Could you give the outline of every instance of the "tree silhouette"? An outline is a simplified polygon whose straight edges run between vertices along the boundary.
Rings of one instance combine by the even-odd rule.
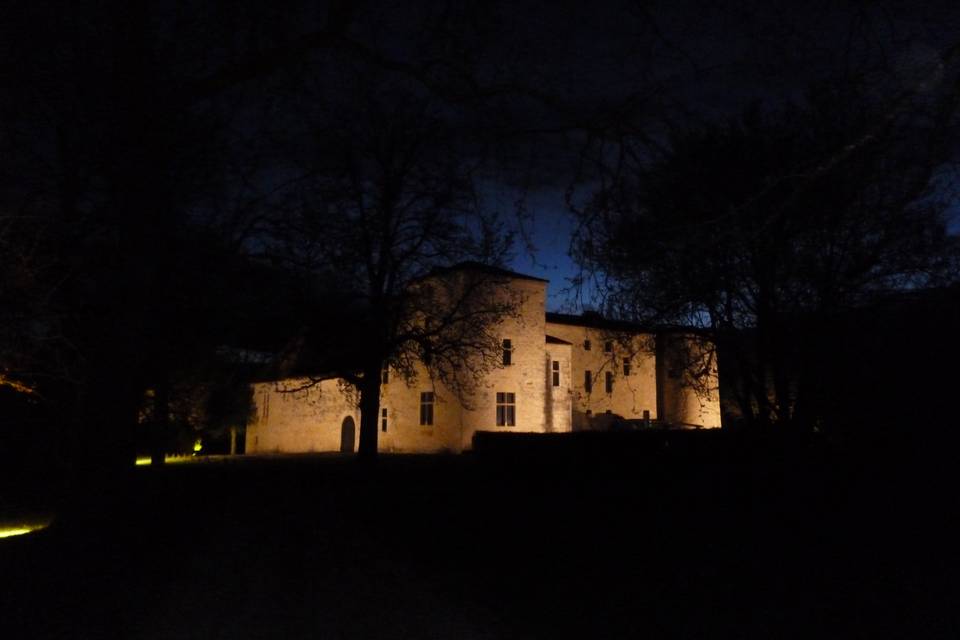
[[[164,404],[172,374],[193,357],[212,348],[223,334],[215,327],[224,317],[210,312],[224,300],[222,282],[233,246],[219,230],[210,202],[222,185],[224,126],[217,103],[195,99],[185,89],[203,49],[214,49],[212,35],[176,45],[178,27],[168,7],[106,3],[88,7],[63,8],[40,3],[15,6],[3,26],[3,67],[0,196],[10,239],[31,282],[23,290],[31,294],[13,301],[4,320],[3,367],[20,369],[53,411],[61,439],[67,443],[74,472],[97,483],[131,465],[138,410],[146,388],[156,389],[156,402]],[[162,449],[153,453],[162,462]]]
[[[497,217],[484,212],[477,189],[483,151],[466,114],[452,110],[413,83],[376,77],[376,69],[362,68],[337,75],[339,89],[335,96],[310,95],[299,119],[307,125],[293,134],[303,142],[293,154],[286,186],[276,192],[265,256],[310,279],[322,302],[304,321],[313,353],[320,355],[312,366],[346,379],[358,392],[361,411],[360,455],[376,454],[381,377],[385,366],[409,380],[420,374],[437,378],[465,401],[474,380],[494,364],[501,345],[493,327],[516,311],[520,301],[504,287],[504,274],[482,266],[502,261],[510,245],[510,235]],[[450,271],[445,267],[464,261],[478,261],[474,267]],[[330,87],[330,77],[319,86]]]
[[[740,413],[750,422],[817,424],[829,391],[818,387],[818,372],[829,365],[829,355],[817,346],[837,314],[862,304],[878,293],[936,285],[955,275],[956,244],[947,232],[949,190],[941,178],[952,157],[957,88],[949,83],[936,93],[878,99],[846,84],[821,85],[800,101],[767,108],[758,105],[723,123],[673,131],[667,153],[621,164],[579,212],[584,231],[574,246],[578,258],[608,293],[608,307],[621,316],[687,323],[704,329],[721,343],[721,378],[729,371]]]

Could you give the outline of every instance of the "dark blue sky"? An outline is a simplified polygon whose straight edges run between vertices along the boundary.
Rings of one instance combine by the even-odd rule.
[[[532,244],[532,251],[528,251],[520,244],[510,265],[513,270],[549,280],[547,307],[549,311],[563,311],[580,310],[571,290],[569,279],[576,275],[578,269],[568,253],[571,236],[574,232],[576,223],[567,209],[562,189],[537,191],[527,197],[527,208],[531,216],[529,227],[529,238]]]
[[[578,313],[591,305],[590,292],[577,293],[571,286],[570,279],[577,275],[578,267],[569,255],[570,240],[576,229],[576,222],[568,210],[564,197],[564,191],[558,188],[553,190],[542,189],[527,196],[526,203],[530,218],[528,231],[532,251],[526,250],[519,242],[509,266],[512,270],[549,280],[547,304],[547,310]],[[960,235],[960,204],[954,204],[948,212],[949,230],[953,235]]]
[[[941,52],[954,42],[960,20],[958,4],[948,0],[885,1],[867,5],[829,2],[796,3],[791,0],[750,0],[718,3],[683,0],[643,5],[640,11],[631,2],[613,2],[543,11],[520,7],[517,18],[504,28],[518,31],[518,37],[501,39],[485,55],[492,57],[491,70],[523,68],[522,80],[566,96],[586,113],[631,94],[635,99],[637,126],[649,126],[652,115],[676,112],[711,120],[731,115],[756,100],[772,103],[803,99],[804,91],[821,77],[872,68],[875,63],[890,73],[863,76],[878,83],[878,92],[935,78]],[[535,162],[544,165],[524,199],[531,251],[518,241],[509,266],[516,271],[549,279],[548,309],[578,311],[595,301],[571,290],[570,280],[579,272],[567,252],[576,226],[564,199],[564,190],[574,179],[562,145],[551,148],[552,143],[534,149]],[[512,215],[518,194],[506,187],[488,192],[505,221]],[[524,103],[534,114],[533,121],[547,130],[565,125],[563,118]],[[952,207],[951,232],[960,233],[960,206]],[[580,185],[578,197],[587,196],[590,188]]]

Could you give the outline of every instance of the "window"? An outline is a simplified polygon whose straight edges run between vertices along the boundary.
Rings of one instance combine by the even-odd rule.
[[[497,426],[515,426],[515,393],[496,392],[496,414]]]
[[[613,374],[611,371],[607,371],[605,375],[605,390],[607,394],[612,393],[613,389]]]
[[[387,432],[387,409],[382,407],[381,412],[381,428],[382,432]]]
[[[552,383],[554,387],[560,386],[560,380],[559,361],[552,361]]]
[[[381,380],[382,384],[387,384],[389,381],[389,370],[388,365],[384,365],[382,371],[382,378]]]
[[[631,367],[631,363],[629,359],[625,358],[623,361],[623,374],[624,376],[628,376],[630,375]]]
[[[435,397],[433,392],[421,392],[420,397],[420,425],[429,426],[434,424],[434,403]]]
[[[590,351],[591,349],[591,343],[589,339],[585,339],[583,343],[583,347],[585,351]]]
[[[592,376],[591,371],[587,370],[584,377],[584,387],[586,392],[589,393],[592,391]]]
[[[609,341],[606,341],[604,345],[604,352],[607,353],[612,353],[613,349],[613,343]]]
[[[512,364],[512,344],[510,339],[503,339],[502,343],[503,353],[502,358],[502,362],[504,366],[508,366]]]

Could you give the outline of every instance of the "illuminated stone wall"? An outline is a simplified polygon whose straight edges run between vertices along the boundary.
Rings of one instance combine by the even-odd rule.
[[[680,426],[712,428],[721,426],[716,361],[709,359],[710,350],[698,345],[694,337],[668,333],[661,334],[659,349],[654,333],[631,333],[623,328],[601,328],[589,326],[590,318],[581,318],[568,322],[546,322],[546,333],[571,343],[572,359],[572,421],[574,429],[606,427],[602,417],[606,412],[632,420],[642,419],[645,411],[649,411],[649,418]],[[691,383],[687,371],[706,365],[708,372],[695,383]],[[590,371],[591,387],[588,392],[586,381],[586,373]],[[612,375],[611,390],[607,388],[607,374]],[[629,373],[624,370],[624,360],[629,360]],[[589,420],[601,415],[601,420]]]
[[[475,431],[544,432],[548,427],[554,430],[569,429],[568,409],[561,405],[561,417],[547,416],[546,411],[554,408],[553,398],[563,396],[559,390],[547,389],[548,352],[545,348],[544,328],[546,283],[538,280],[518,279],[510,283],[513,290],[522,292],[522,303],[518,317],[505,319],[497,329],[501,339],[509,339],[512,345],[511,364],[493,369],[485,374],[462,405],[454,392],[429,379],[425,368],[419,368],[416,381],[409,383],[393,375],[382,391],[382,405],[387,408],[388,420],[387,433],[380,432],[380,448],[384,451],[461,451],[470,447]],[[514,426],[497,426],[497,393],[514,393]],[[419,425],[420,393],[433,390],[436,398],[434,426]],[[556,353],[562,353],[562,345],[557,345]],[[569,373],[562,379],[569,380]]]
[[[455,393],[429,377],[426,367],[419,365],[415,380],[407,381],[393,371],[381,390],[381,414],[377,419],[381,452],[457,452],[470,448],[475,431],[526,432],[562,432],[598,426],[603,420],[589,420],[587,416],[602,416],[608,412],[629,419],[641,420],[646,410],[651,418],[689,426],[719,427],[720,413],[714,365],[707,390],[690,387],[672,374],[683,358],[675,357],[689,341],[682,336],[674,336],[657,346],[653,334],[619,332],[575,322],[547,322],[545,313],[546,281],[518,278],[510,282],[511,291],[522,293],[522,306],[517,318],[505,318],[497,328],[500,338],[512,341],[512,363],[486,372],[463,404]],[[351,415],[356,425],[354,451],[359,437],[359,414],[355,395],[344,383],[328,379],[313,387],[292,393],[284,391],[302,386],[304,379],[254,384],[256,418],[247,430],[247,452],[340,451],[342,419]],[[497,394],[513,393],[515,425],[497,425]],[[420,425],[421,395],[424,391],[434,393],[433,425]],[[553,362],[558,363],[558,386],[553,385]],[[585,382],[586,371],[591,373],[592,389],[588,391]],[[607,388],[608,372],[612,388]]]
[[[553,342],[546,342],[546,356],[544,366],[546,377],[545,383],[546,387],[544,416],[545,422],[543,431],[552,433],[563,432],[568,432],[572,430],[572,422],[573,392],[571,388],[572,379],[572,345]],[[553,381],[553,362],[558,362],[558,385],[554,386]]]
[[[499,329],[502,338],[510,339],[513,348],[512,364],[493,370],[486,375],[469,401],[471,408],[463,411],[460,444],[462,448],[469,448],[474,431],[542,432],[544,428],[545,381],[544,376],[545,346],[544,320],[545,316],[546,282],[535,280],[514,280],[512,286],[522,291],[524,298],[519,317],[505,320]],[[496,395],[498,393],[514,393],[515,403],[515,426],[497,426]]]
[[[456,399],[439,384],[431,380],[425,367],[419,366],[415,380],[408,382],[392,372],[388,383],[381,386],[381,416],[378,424],[380,428],[378,443],[379,450],[389,452],[424,452],[457,451],[459,444],[459,426],[462,409]],[[432,425],[420,425],[421,392],[432,392],[434,396]],[[386,408],[387,429],[383,432],[383,412]]]
[[[587,326],[549,322],[546,326],[547,333],[571,343],[572,411],[573,428],[588,428],[587,416],[595,416],[609,412],[630,419],[642,419],[644,410],[648,411],[651,419],[657,419],[656,366],[652,336],[647,334],[630,335]],[[608,393],[606,382],[608,372],[612,377],[612,390]],[[591,378],[591,390],[587,389],[586,374],[589,370]],[[624,374],[624,360],[629,360],[629,372]],[[608,342],[611,351],[605,350]]]
[[[253,390],[256,407],[254,418],[247,426],[246,449],[248,453],[275,453],[330,451],[338,451],[340,447],[341,428],[344,417],[351,416],[355,423],[355,449],[359,430],[359,413],[352,395],[344,392],[344,387],[335,380],[326,380],[298,391],[292,391],[305,386],[307,379],[288,379],[275,382],[256,383]]]
[[[658,371],[658,383],[661,388],[661,401],[666,420],[680,426],[715,428],[721,427],[721,412],[716,361],[713,350],[704,346],[693,336],[678,334],[661,335],[658,354],[662,361]],[[692,379],[690,371],[706,371],[705,375]]]
[[[497,329],[501,339],[509,339],[512,345],[511,364],[493,369],[484,375],[462,405],[455,393],[430,378],[425,367],[418,367],[416,379],[408,382],[393,371],[381,391],[381,414],[378,418],[380,450],[390,452],[461,451],[470,447],[474,433],[479,430],[514,432],[557,432],[571,430],[571,347],[566,344],[546,344],[545,319],[546,281],[516,278],[509,286],[522,294],[521,309],[516,318],[506,318]],[[256,421],[248,427],[248,452],[337,451],[340,447],[340,430],[344,416],[352,415],[359,430],[359,418],[354,395],[345,391],[347,387],[336,380],[326,380],[313,388],[289,394],[282,390],[302,386],[302,379],[255,384]],[[497,425],[497,393],[513,393],[514,425]],[[420,405],[422,392],[434,392],[433,425],[420,425]],[[558,361],[560,377],[557,388],[552,385],[552,361]]]

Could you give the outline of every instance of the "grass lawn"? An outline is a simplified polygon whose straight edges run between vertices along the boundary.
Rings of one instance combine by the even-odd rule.
[[[946,512],[895,481],[879,481],[828,461],[714,457],[511,459],[489,456],[385,456],[370,468],[337,456],[244,459],[132,469],[129,483],[116,489],[119,507],[60,518],[44,531],[0,540],[0,638],[600,638],[959,637],[954,606],[959,595]]]

